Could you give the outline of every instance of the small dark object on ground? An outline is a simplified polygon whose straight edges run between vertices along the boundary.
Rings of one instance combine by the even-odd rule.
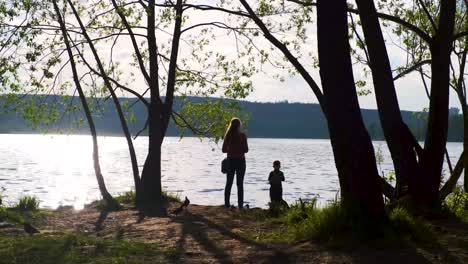
[[[249,204],[246,204],[245,207],[246,209],[250,209]]]
[[[40,231],[35,228],[35,227],[28,223],[24,223],[23,225],[24,227],[24,231],[30,235],[31,236],[36,233],[40,233]]]
[[[190,200],[186,197],[185,196],[185,200],[183,204],[181,204],[179,208],[176,209],[171,213],[177,215],[182,212],[184,208],[185,208],[190,204]]]

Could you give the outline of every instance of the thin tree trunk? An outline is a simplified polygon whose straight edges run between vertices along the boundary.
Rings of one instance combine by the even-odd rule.
[[[347,11],[347,5],[345,0],[330,1],[326,0],[319,0],[317,4],[318,47],[321,78],[327,112],[327,118],[336,166],[338,171],[343,201],[346,207],[354,214],[364,214],[377,222],[381,220],[384,213],[383,197],[373,146],[369,135],[364,125],[358,101],[353,75],[348,34]]]
[[[141,191],[141,186],[139,174],[138,164],[134,147],[130,132],[120,103],[118,98],[108,78],[106,78],[107,74],[97,52],[93,42],[89,36],[85,27],[81,20],[80,16],[71,0],[67,0],[76,19],[82,31],[82,33],[93,54],[94,57],[105,85],[111,95],[113,101],[120,120],[121,126],[125,136],[129,150],[130,157],[131,161],[135,187],[136,197],[138,201]]]
[[[67,31],[66,27],[59,8],[56,1],[53,1],[53,3],[58,22],[59,22],[61,31],[70,61],[70,65],[72,70],[73,75],[73,79],[81,101],[90,130],[92,136],[93,144],[93,161],[94,169],[100,192],[107,206],[112,206],[115,202],[113,198],[107,189],[105,183],[101,170],[99,158],[99,153],[96,129],[92,115],[83,90],[80,83],[75,61],[71,46],[68,38]]]
[[[468,35],[465,39],[465,49],[463,52],[460,64],[459,76],[457,82],[457,87],[456,91],[462,108],[463,124],[464,137],[463,138],[463,146],[464,151],[468,151],[468,109],[465,81],[465,74],[466,64],[468,53]],[[464,192],[468,192],[468,171],[467,164],[465,164],[464,171]],[[466,19],[465,28],[468,29],[468,19]],[[468,9],[468,4],[467,7]]]
[[[396,198],[404,195],[403,190],[408,186],[410,193],[416,193],[418,180],[416,180],[420,174],[416,157],[413,145],[408,143],[412,141],[408,136],[409,130],[405,132],[406,126],[403,121],[393,80],[390,62],[373,0],[356,0],[368,51],[373,79],[376,99],[380,118],[383,130],[393,161],[397,180],[396,189]]]
[[[468,155],[466,151],[466,149],[461,155],[455,167],[453,172],[445,184],[441,189],[440,192],[440,196],[441,200],[444,200],[455,188],[464,168],[465,168],[466,171],[466,167],[468,164]]]
[[[462,110],[463,120],[464,126],[463,124],[464,129],[463,148],[465,152],[468,151],[468,104],[467,106],[465,98],[462,102],[463,97],[459,100],[463,103],[464,100],[464,102],[466,103],[463,105],[462,106]],[[468,192],[468,163],[465,163],[464,170],[464,192]]]
[[[419,160],[425,177],[419,183],[421,194],[418,201],[427,205],[435,205],[439,203],[439,191],[443,166],[445,149],[447,140],[448,124],[449,93],[450,75],[450,55],[452,50],[456,3],[457,2],[453,0],[441,1],[441,7],[438,28],[430,47],[432,58],[431,69],[432,73],[429,114],[428,127],[425,145],[425,155]]]

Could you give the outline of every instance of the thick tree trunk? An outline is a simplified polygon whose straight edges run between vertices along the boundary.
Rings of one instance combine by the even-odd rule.
[[[405,187],[409,187],[409,192],[414,193],[417,189],[417,176],[420,175],[416,156],[411,142],[411,138],[407,138],[408,134],[405,126],[402,119],[397,96],[395,88],[389,59],[383,36],[374,4],[372,0],[356,0],[358,8],[370,60],[370,66],[372,73],[377,104],[380,118],[383,130],[392,158],[395,170],[397,180],[396,189],[396,198],[404,195],[403,191]]]
[[[99,153],[96,128],[91,113],[88,103],[81,85],[79,79],[75,61],[71,46],[68,39],[67,30],[59,8],[56,1],[53,1],[54,8],[56,13],[58,22],[59,22],[61,31],[66,47],[69,57],[73,75],[73,79],[80,98],[87,121],[90,128],[90,132],[92,136],[93,146],[93,165],[99,189],[104,201],[108,206],[112,206],[115,202],[113,198],[107,189],[105,183],[101,170],[99,158]]]
[[[161,150],[163,139],[162,131],[161,112],[161,104],[154,102],[150,105],[149,120],[149,126],[148,137],[149,141],[148,150],[148,154],[143,168],[141,180],[142,186],[142,200],[139,206],[144,207],[163,208],[164,204],[164,200],[162,195],[161,172]]]
[[[345,0],[330,1],[326,0],[319,0],[317,4],[318,45],[320,70],[325,101],[329,131],[340,181],[342,197],[344,204],[354,214],[364,215],[377,221],[381,220],[384,213],[383,197],[372,143],[363,122],[358,101],[353,75],[348,38],[347,5]]]
[[[441,1],[441,7],[438,28],[430,47],[432,58],[431,69],[432,73],[430,99],[429,115],[427,135],[425,143],[425,155],[419,160],[426,178],[419,182],[421,194],[418,198],[419,202],[429,206],[439,204],[439,191],[443,166],[445,149],[447,140],[448,121],[450,71],[450,55],[452,51],[456,1],[450,1]]]
[[[175,10],[175,15],[174,32],[172,36],[172,43],[168,74],[165,104],[161,101],[159,92],[158,71],[158,59],[156,37],[154,33],[155,29],[155,15],[154,10],[155,4],[155,0],[151,0],[147,2],[150,11],[148,15],[148,41],[150,61],[150,94],[151,98],[149,116],[149,142],[148,155],[143,168],[142,177],[143,199],[140,204],[145,207],[151,207],[164,210],[165,200],[162,194],[161,171],[161,148],[167,129],[172,112],[173,102],[176,80],[176,73],[182,22],[182,15],[183,11],[182,0],[177,0]]]

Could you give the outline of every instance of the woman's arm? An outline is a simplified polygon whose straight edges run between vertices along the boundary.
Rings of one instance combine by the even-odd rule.
[[[228,149],[228,146],[227,139],[225,139],[223,140],[222,151],[223,153],[227,153]]]
[[[243,136],[242,144],[243,148],[243,152],[246,153],[248,153],[249,149],[248,147],[247,138],[245,134],[242,134]]]

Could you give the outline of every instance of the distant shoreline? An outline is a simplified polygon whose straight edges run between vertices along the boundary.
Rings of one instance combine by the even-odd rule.
[[[2,132],[0,135],[31,135],[54,136],[88,136],[91,134],[85,133],[30,133],[26,132],[16,133],[6,133]],[[306,139],[315,140],[330,140],[330,138],[321,138],[299,137],[262,137],[254,136],[248,138],[253,139],[282,139],[289,140],[287,139],[296,140],[308,140]],[[124,137],[123,135],[117,134],[108,133],[104,134],[99,134],[98,132],[98,137]],[[372,139],[372,141],[377,142],[385,142],[385,139]],[[174,138],[178,138],[181,136],[175,135],[168,135],[165,137]],[[197,138],[199,137],[191,135],[187,135],[182,138]],[[463,143],[463,141],[452,141],[448,140],[447,143]],[[146,135],[141,135],[137,138],[145,137],[149,137]],[[204,139],[209,139],[205,137]],[[422,142],[424,141],[419,141]]]

